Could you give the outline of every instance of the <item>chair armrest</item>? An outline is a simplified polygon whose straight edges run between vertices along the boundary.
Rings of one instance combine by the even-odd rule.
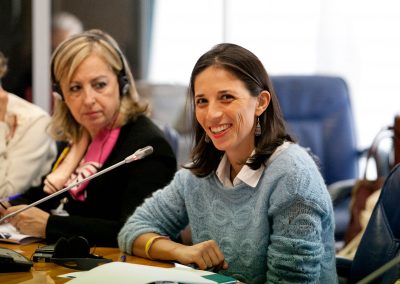
[[[351,197],[352,190],[354,185],[356,181],[356,179],[349,179],[347,180],[339,181],[332,184],[328,186],[328,190],[329,192],[334,206],[341,202],[343,200],[347,198]]]
[[[336,256],[336,268],[338,277],[340,281],[338,282],[341,283],[345,283],[350,278],[350,274],[353,260],[351,259],[345,258],[340,256]]]

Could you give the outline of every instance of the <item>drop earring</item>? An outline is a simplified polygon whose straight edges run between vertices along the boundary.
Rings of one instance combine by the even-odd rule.
[[[259,119],[259,117],[257,117],[257,123],[255,129],[255,136],[257,137],[261,135],[262,131]]]
[[[208,135],[206,133],[205,136],[204,141],[207,143],[211,142],[210,141],[210,139]]]

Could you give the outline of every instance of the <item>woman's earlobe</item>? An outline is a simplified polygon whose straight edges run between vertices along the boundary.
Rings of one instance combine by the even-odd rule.
[[[258,102],[257,111],[258,115],[261,115],[267,108],[270,102],[271,98],[271,96],[269,92],[265,90],[264,90],[259,94],[258,98]]]

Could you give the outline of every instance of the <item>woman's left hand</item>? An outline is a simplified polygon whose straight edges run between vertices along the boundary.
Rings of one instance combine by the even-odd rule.
[[[33,207],[19,213],[12,217],[7,221],[15,226],[20,233],[33,236],[45,238],[45,234],[47,223],[50,214],[36,207]],[[10,207],[6,210],[6,214],[8,214],[16,211],[27,206],[28,205],[19,205]]]
[[[200,269],[204,270],[212,268],[217,271],[221,269],[227,269],[229,264],[225,261],[224,256],[217,243],[213,240],[209,240],[194,245],[188,246],[184,245],[180,245],[172,252],[175,256],[172,258],[183,264],[194,264]]]

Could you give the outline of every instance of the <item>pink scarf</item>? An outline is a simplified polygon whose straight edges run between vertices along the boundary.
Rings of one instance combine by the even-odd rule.
[[[89,146],[85,155],[79,165],[73,173],[67,182],[67,185],[80,181],[87,177],[92,175],[98,172],[101,168],[106,160],[113,149],[118,138],[120,132],[120,128],[116,128],[109,130],[109,129],[100,131],[94,139]],[[86,191],[84,190],[90,181],[87,181],[83,183],[70,189],[69,191],[71,195],[75,200],[84,201],[86,198]]]

